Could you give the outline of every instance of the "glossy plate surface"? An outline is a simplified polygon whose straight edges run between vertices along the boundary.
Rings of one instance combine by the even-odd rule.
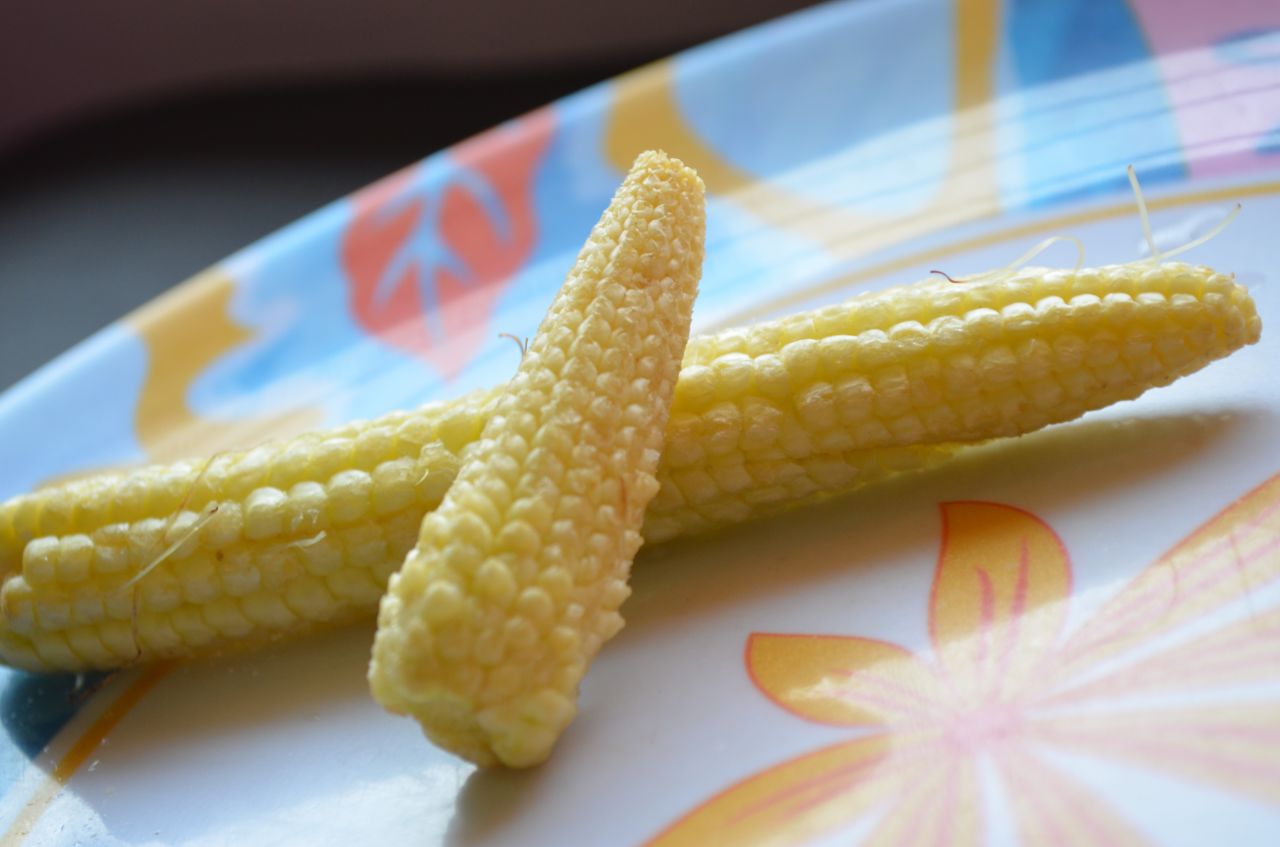
[[[1173,248],[1212,228],[1238,200],[1245,208],[1232,227],[1189,257],[1233,273],[1251,289],[1265,323],[1262,342],[1179,383],[1072,424],[971,452],[942,469],[722,536],[646,550],[636,564],[626,630],[604,650],[584,685],[581,714],[545,768],[484,774],[426,744],[413,723],[381,712],[364,687],[371,624],[237,658],[121,672],[87,693],[69,679],[0,672],[0,845],[601,844],[1273,844],[1280,829],[1280,281],[1280,6],[1246,0],[869,1],[823,6],[688,52],[562,101],[425,160],[254,245],[103,331],[0,397],[0,497],[73,472],[207,452],[458,393],[505,379],[519,354],[498,332],[529,335],[634,153],[656,145],[698,167],[711,191],[706,272],[694,322],[703,331],[803,308],[945,269],[954,275],[1001,267],[1048,234],[1080,236],[1090,265],[1141,258],[1144,246],[1123,170],[1131,162],[1143,177],[1158,245]],[[1071,249],[1057,246],[1038,261],[1071,266]],[[835,670],[850,686],[814,688]]]

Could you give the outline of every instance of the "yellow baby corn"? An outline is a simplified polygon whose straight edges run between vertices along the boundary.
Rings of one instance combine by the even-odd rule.
[[[701,271],[704,230],[703,186],[694,172],[660,153],[640,156],[583,249],[532,343],[440,507],[424,519],[419,540],[382,600],[369,678],[373,694],[386,708],[415,716],[434,743],[482,765],[529,766],[543,761],[576,711],[577,687],[597,649],[623,626],[618,610],[629,591],[626,582],[648,502],[659,487],[654,477]]]
[[[940,278],[862,296],[848,302],[690,341],[685,355],[659,477],[663,487],[650,509],[644,537],[655,542],[688,532],[700,517],[705,527],[730,524],[769,511],[837,493],[892,472],[944,459],[949,445],[1024,434],[1127,399],[1170,382],[1257,340],[1262,325],[1246,288],[1208,268],[1172,262],[1160,265],[1136,263],[1075,271],[1031,269],[956,284]]]
[[[1024,433],[1167,383],[1257,339],[1261,324],[1246,289],[1207,268],[1172,262],[1161,266],[1137,264],[1074,272],[1033,270],[957,284],[935,279],[774,321],[690,340],[676,392],[658,476],[661,487],[646,514],[644,537],[651,542],[722,525],[841,491],[945,457],[956,443]],[[0,660],[37,671],[116,667],[134,660],[183,655],[372,613],[383,586],[413,544],[422,515],[437,504],[491,414],[498,389],[215,458],[64,484],[0,503]],[[128,589],[121,588],[184,537],[183,543]]]

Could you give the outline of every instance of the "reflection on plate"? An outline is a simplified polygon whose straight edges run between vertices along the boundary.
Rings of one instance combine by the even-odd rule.
[[[362,681],[371,632],[366,625],[258,654],[79,681],[0,672],[0,844],[608,844],[1061,843],[1269,843],[1280,818],[1280,568],[1280,386],[1271,370],[1280,344],[1267,329],[1261,343],[1185,381],[1072,425],[972,451],[942,469],[730,534],[647,550],[637,564],[627,630],[605,650],[585,685],[582,712],[549,765],[529,773],[481,773],[425,744],[413,724],[380,712]],[[1158,242],[1179,244],[1214,226],[1235,200],[1246,206],[1238,221],[1191,258],[1231,272],[1251,287],[1266,327],[1280,326],[1273,220],[1280,219],[1280,8],[1251,2],[873,0],[820,7],[686,53],[547,107],[414,165],[248,248],[87,341],[0,398],[0,497],[76,472],[206,452],[455,394],[501,380],[514,368],[516,349],[497,333],[529,334],[633,154],[657,145],[697,166],[710,189],[708,257],[695,323],[705,330],[829,301],[943,268],[960,273],[1001,266],[1048,233],[1081,236],[1091,264],[1138,258],[1142,241],[1122,169],[1134,163],[1147,187]]]

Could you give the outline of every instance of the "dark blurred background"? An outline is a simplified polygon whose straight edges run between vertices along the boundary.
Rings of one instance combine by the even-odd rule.
[[[796,0],[652,0],[631,3],[584,0],[472,0],[450,3],[426,0],[50,0],[9,4],[0,15],[0,391],[125,312],[237,249],[333,199],[493,124],[649,61],[807,5]]]

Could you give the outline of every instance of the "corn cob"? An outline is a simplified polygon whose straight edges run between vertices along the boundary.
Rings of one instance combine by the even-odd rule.
[[[1025,433],[1165,384],[1258,339],[1261,324],[1247,290],[1208,268],[1170,263],[1124,265],[1076,272],[1032,270],[959,284],[937,279],[856,298],[846,303],[689,341],[677,387],[658,476],[660,490],[648,509],[643,535],[650,542],[696,532],[844,491],[893,472],[939,461],[959,443]],[[422,515],[436,506],[490,415],[499,390],[481,392],[243,452],[63,484],[0,503],[0,660],[33,671],[116,667],[134,660],[191,654],[371,614],[387,579],[412,547]],[[216,507],[215,515],[127,592],[119,589]]]
[[[746,328],[692,339],[686,350],[659,476],[662,487],[650,508],[643,535],[651,542],[731,523],[832,495],[897,471],[941,462],[959,444],[1023,434],[1138,396],[1149,388],[1165,385],[1259,338],[1261,323],[1246,288],[1208,268],[1180,263],[1136,263],[1075,271],[1030,268],[1011,275],[991,275],[959,284],[936,278]]]
[[[594,654],[623,624],[618,610],[629,592],[626,582],[648,503],[659,486],[654,477],[701,271],[704,233],[703,185],[694,172],[661,154],[642,154],[593,232],[480,437],[440,507],[424,518],[418,542],[382,600],[369,678],[374,697],[392,711],[414,716],[434,743],[482,765],[528,766],[542,762],[576,711],[577,688]]]

